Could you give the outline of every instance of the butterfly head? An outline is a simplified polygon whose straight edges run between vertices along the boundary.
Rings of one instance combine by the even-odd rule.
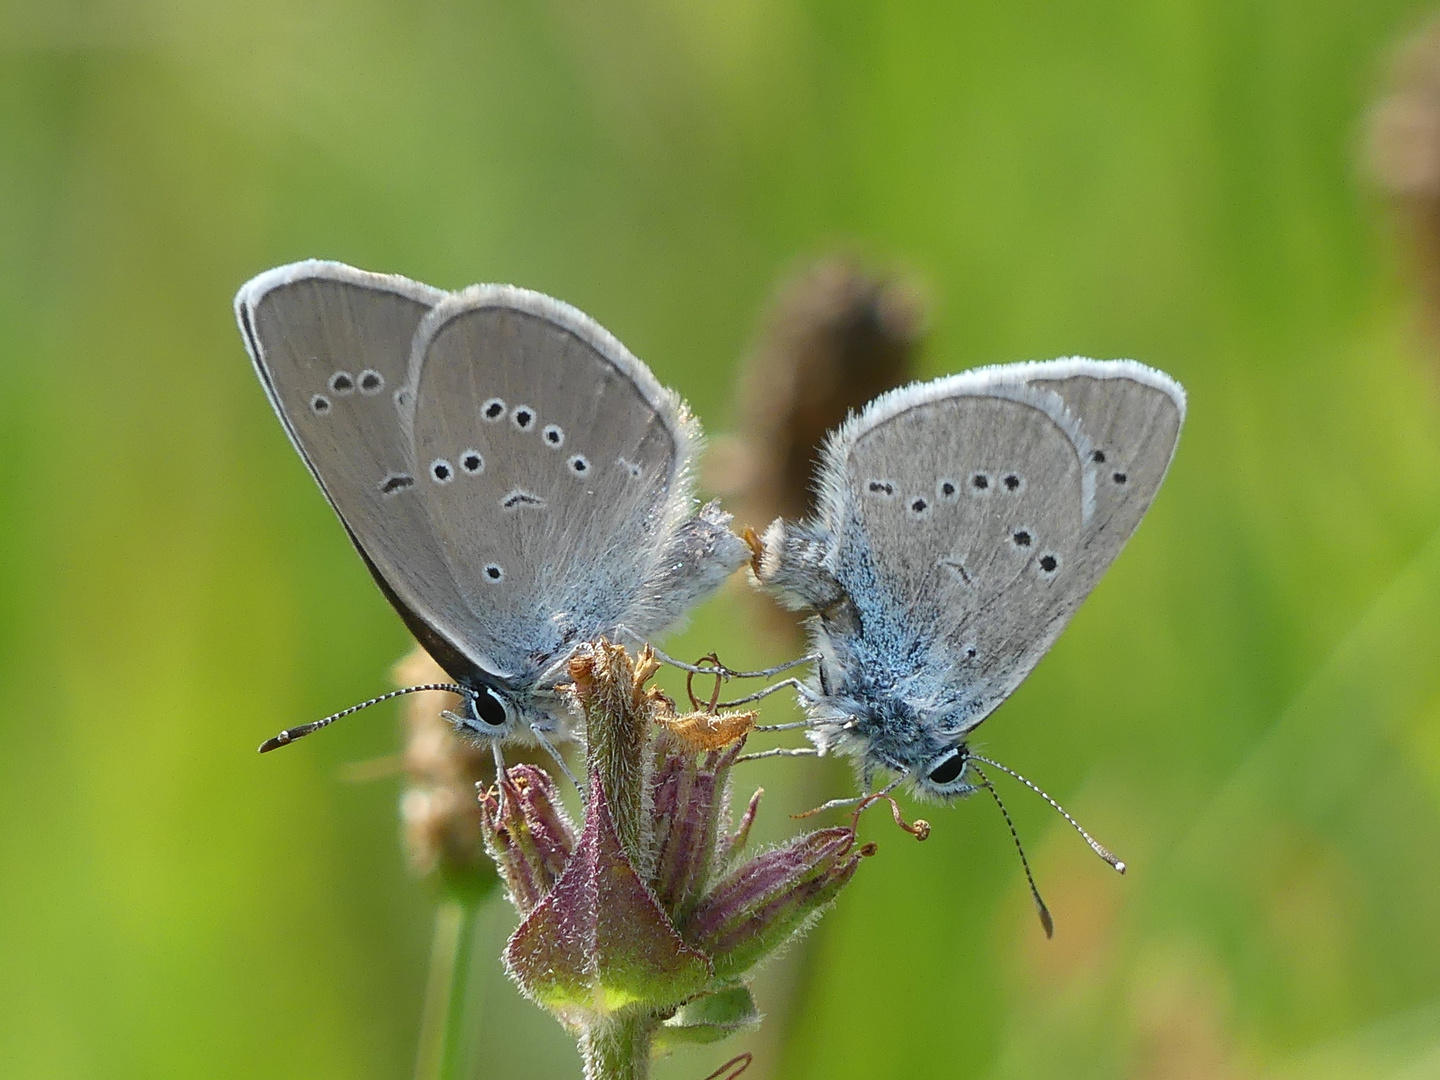
[[[903,693],[886,692],[862,679],[854,680],[847,690],[816,703],[811,712],[817,722],[811,736],[824,753],[837,753],[855,758],[863,775],[868,775],[878,769],[902,774],[920,797],[935,801],[951,801],[975,791],[968,746],[956,733],[961,723],[937,719],[929,702],[923,707]]]
[[[564,709],[556,696],[513,686],[499,686],[486,682],[475,681],[467,685],[468,692],[458,709],[448,715],[461,734],[480,742],[493,741],[534,743],[537,731],[553,737],[562,736]]]
[[[505,740],[514,735],[520,722],[520,712],[514,692],[484,683],[478,683],[467,688],[470,692],[463,700],[460,707],[452,714],[452,720],[460,733],[481,741],[489,741],[497,738]]]

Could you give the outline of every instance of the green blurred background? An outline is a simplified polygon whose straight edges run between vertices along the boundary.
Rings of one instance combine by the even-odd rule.
[[[919,275],[935,302],[924,373],[1072,353],[1136,357],[1174,373],[1190,390],[1190,416],[1170,478],[1137,537],[1043,665],[983,731],[988,750],[1045,785],[1133,867],[1118,879],[1036,798],[1009,798],[1059,927],[1052,943],[1038,930],[1003,823],[983,802],[926,811],[936,830],[923,847],[872,820],[882,851],[765,991],[776,1014],[762,1034],[663,1061],[658,1076],[696,1080],[734,1052],[757,1049],[756,1077],[1419,1077],[1440,1072],[1440,407],[1395,229],[1357,162],[1392,45],[1428,13],[1410,0],[1090,0],[1085,4],[702,0],[600,4],[254,0],[247,4],[12,2],[0,6],[0,454],[0,931],[0,1075],[19,1077],[398,1077],[412,1069],[434,899],[406,870],[397,840],[397,779],[353,783],[344,766],[395,752],[394,715],[365,715],[280,755],[257,757],[261,738],[381,690],[408,642],[270,414],[231,319],[237,285],[270,265],[317,255],[451,286],[506,280],[555,293],[593,314],[686,395],[713,432],[731,427],[732,378],[775,282],[800,259],[842,247]],[[564,1034],[508,987],[494,960],[512,917],[499,905],[484,915],[476,968],[478,1076],[574,1077],[579,1061]],[[754,642],[738,590],[704,610],[676,649],[782,660]],[[751,765],[775,798],[761,817],[773,837],[807,793],[804,762]]]

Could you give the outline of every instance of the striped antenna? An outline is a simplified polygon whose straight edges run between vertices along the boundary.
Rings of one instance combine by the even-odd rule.
[[[473,692],[457,684],[449,683],[431,683],[402,688],[381,695],[316,721],[285,730],[261,744],[259,753],[267,753],[328,726],[338,720],[369,707],[403,695],[427,691],[445,691],[469,698],[474,696]]]
[[[1094,852],[1119,873],[1124,874],[1126,870],[1126,864],[1097,841],[1055,800],[1039,787],[1019,773],[993,760],[972,753],[967,756],[972,760],[983,762],[996,768],[1011,776],[1038,794],[1054,808],[1084,839]]]
[[[1039,892],[1021,842],[1008,812],[995,788],[978,766],[972,766],[982,782],[982,786],[991,794],[1004,819],[1020,858],[1025,875],[1036,906],[1039,918],[1048,938],[1053,938],[1054,926],[1052,917]]]

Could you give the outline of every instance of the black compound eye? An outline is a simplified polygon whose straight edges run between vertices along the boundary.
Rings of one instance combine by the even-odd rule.
[[[964,769],[967,758],[963,752],[957,750],[948,757],[942,760],[928,775],[929,782],[939,785],[947,785],[959,777]]]
[[[473,712],[482,724],[492,727],[502,727],[508,722],[509,712],[503,699],[492,689],[482,686],[477,689],[471,703]]]

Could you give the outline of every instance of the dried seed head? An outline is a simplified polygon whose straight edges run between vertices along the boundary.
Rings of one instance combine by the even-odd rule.
[[[1368,170],[1384,191],[1401,197],[1440,198],[1440,20],[1434,20],[1401,43],[1392,62],[1388,89],[1369,117]]]
[[[851,258],[831,256],[813,264],[779,287],[757,346],[747,360],[738,400],[737,449],[732,442],[722,455],[734,469],[717,468],[707,479],[715,489],[741,497],[748,521],[768,521],[779,515],[797,519],[811,512],[811,470],[824,435],[854,410],[885,390],[909,380],[915,352],[924,334],[924,303],[914,283],[896,276],[868,272]],[[708,466],[728,464],[718,458]]]
[[[831,255],[810,265],[778,287],[755,348],[746,360],[736,404],[735,431],[712,441],[703,466],[706,486],[726,496],[741,522],[763,525],[780,516],[796,522],[814,511],[811,473],[825,435],[877,394],[911,380],[916,353],[925,335],[925,303],[916,284],[902,275],[870,272],[852,258]],[[797,619],[767,604],[757,606],[772,632],[798,641]]]
[[[1440,343],[1440,19],[1433,20],[1401,44],[1392,65],[1388,89],[1369,115],[1365,154],[1367,171],[1377,186],[1392,199],[1398,223],[1425,300],[1425,325],[1434,342]]]
[[[406,850],[410,864],[419,875],[433,876],[448,890],[457,890],[472,896],[490,891],[497,883],[493,867],[485,855],[480,809],[475,796],[476,785],[491,776],[490,756],[458,736],[439,713],[455,705],[455,696],[438,690],[412,694],[405,701],[403,762],[408,784],[401,798],[401,816]],[[417,648],[395,666],[393,676],[398,684],[407,686],[448,681],[448,677],[423,650]]]

